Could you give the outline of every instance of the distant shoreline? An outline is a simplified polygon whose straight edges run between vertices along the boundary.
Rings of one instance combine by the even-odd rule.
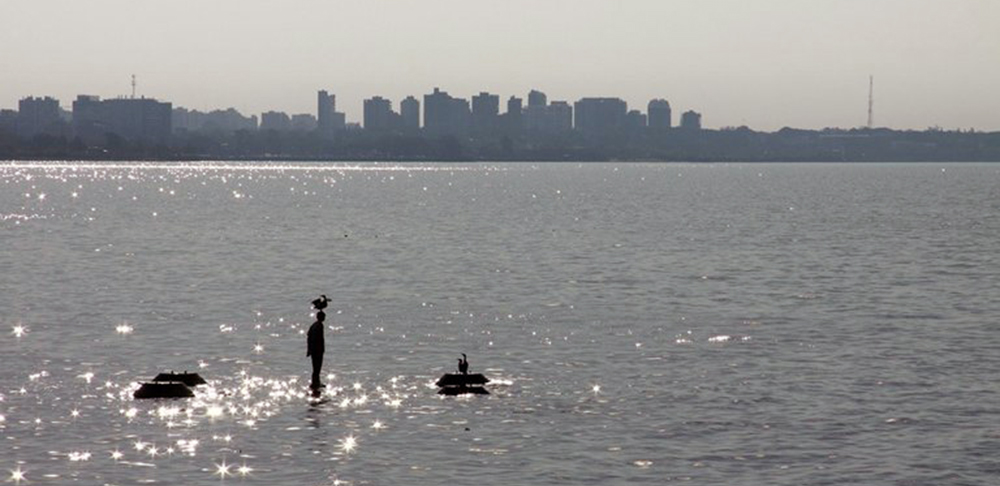
[[[161,142],[125,139],[109,136],[102,140],[89,140],[63,135],[40,135],[30,138],[0,135],[0,160],[40,160],[219,161],[395,162],[400,163],[442,162],[682,162],[695,163],[746,162],[936,162],[944,160],[958,162],[1000,162],[1000,132],[946,131],[933,129],[922,131],[898,131],[887,129],[840,129],[806,130],[786,128],[776,132],[757,132],[745,127],[716,130],[644,130],[592,136],[579,132],[553,133],[533,133],[520,136],[505,136],[500,133],[485,137],[433,136],[423,133],[343,131],[331,139],[315,132],[247,131],[225,132],[176,132],[170,139]]]

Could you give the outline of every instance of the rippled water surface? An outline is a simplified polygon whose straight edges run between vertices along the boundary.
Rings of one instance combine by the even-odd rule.
[[[958,164],[864,165],[783,164],[688,165],[538,164],[461,165],[0,163],[0,480],[29,484],[286,484],[290,485],[567,484],[997,484],[1000,468],[1000,166]],[[311,322],[309,302],[322,292],[333,298],[326,332],[328,387],[321,400],[310,400],[304,331]],[[193,400],[137,401],[130,397],[137,384],[164,370],[197,371],[209,380]],[[489,396],[441,398],[432,383],[466,352],[473,370],[493,378]]]

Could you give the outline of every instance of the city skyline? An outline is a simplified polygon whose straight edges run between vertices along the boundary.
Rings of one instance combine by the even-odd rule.
[[[456,97],[437,87],[419,100],[411,95],[400,102],[398,112],[390,100],[377,95],[365,100],[364,123],[346,123],[344,113],[337,110],[336,94],[320,89],[316,96],[316,114],[270,111],[246,117],[233,108],[204,112],[173,106],[171,102],[133,96],[105,99],[92,95],[78,95],[69,111],[60,108],[60,101],[52,97],[20,99],[18,110],[0,110],[0,159],[65,159],[244,160],[458,160],[671,161],[994,161],[1000,160],[1000,132],[932,129],[920,131],[899,131],[882,128],[805,130],[789,128],[767,133],[746,127],[703,130],[701,113],[689,110],[679,114],[676,125],[669,100],[650,99],[645,113],[616,97],[586,97],[573,102],[550,100],[544,92],[531,90],[526,99],[511,95],[501,113],[500,96],[483,91],[469,99]]]
[[[314,113],[316,89],[336,91],[339,105],[350,121],[360,122],[364,99],[379,95],[395,101],[439,87],[466,99],[482,91],[521,96],[537,88],[559,101],[611,94],[636,107],[658,97],[669,100],[677,113],[692,109],[706,113],[706,128],[746,125],[759,130],[864,126],[867,118],[869,74],[875,77],[875,125],[899,129],[949,128],[1000,130],[1000,98],[994,94],[1000,79],[1000,4],[986,0],[930,1],[784,0],[684,2],[512,1],[503,3],[442,1],[427,5],[388,0],[346,4],[300,0],[275,7],[271,3],[222,0],[206,4],[184,0],[149,5],[148,11],[136,12],[134,1],[98,0],[86,2],[9,0],[0,4],[0,42],[13,47],[0,58],[0,108],[14,109],[19,98],[35,95],[69,100],[84,92],[108,98],[131,93],[130,76],[138,74],[138,94],[199,110],[233,107],[248,115],[277,110],[293,113]]]
[[[338,127],[354,125],[365,128],[385,129],[394,128],[424,128],[426,116],[417,97],[429,98],[439,95],[464,104],[480,130],[491,127],[483,126],[482,114],[491,111],[481,103],[492,104],[492,116],[501,117],[515,111],[520,115],[524,110],[526,128],[546,130],[551,128],[568,129],[576,127],[574,113],[575,106],[588,100],[613,100],[622,104],[622,114],[638,113],[643,116],[642,126],[647,124],[646,117],[651,109],[658,111],[649,125],[669,128],[680,123],[680,115],[689,112],[696,112],[700,119],[701,113],[693,109],[678,111],[664,98],[653,98],[641,104],[631,104],[616,95],[589,96],[574,100],[550,98],[544,91],[533,89],[525,94],[502,94],[480,91],[470,96],[453,96],[436,85],[431,92],[411,94],[397,100],[375,94],[363,100],[363,109],[360,117],[350,118],[342,111],[337,111],[337,94],[323,89],[317,91],[318,101],[312,111],[297,112],[276,108],[257,113],[246,113],[235,107],[216,106],[205,108],[187,107],[171,100],[133,93],[113,96],[79,93],[69,100],[46,94],[33,94],[21,96],[12,108],[2,108],[0,111],[16,115],[22,104],[34,100],[50,100],[71,122],[79,100],[102,100],[106,102],[129,100],[169,103],[176,110],[193,113],[226,112],[255,119],[262,129],[268,129],[265,118],[283,117],[287,120],[278,124],[293,124],[296,117],[311,116],[313,124],[308,130],[322,128],[324,116],[339,116]],[[672,124],[671,112],[677,112],[677,124]],[[369,124],[370,118],[377,118],[374,127]],[[399,121],[390,120],[391,117],[401,117]],[[501,96],[505,100],[501,108]],[[401,126],[394,126],[397,121]]]
[[[217,107],[203,111],[176,105],[170,101],[133,94],[104,99],[100,95],[78,94],[69,106],[52,96],[27,96],[18,100],[18,110],[0,109],[0,130],[28,139],[43,134],[96,142],[111,134],[127,139],[166,142],[178,131],[195,132],[206,129],[230,132],[245,130],[315,132],[332,141],[338,131],[355,128],[378,132],[403,132],[413,135],[418,131],[427,136],[471,136],[477,138],[515,137],[525,134],[556,134],[576,131],[592,135],[648,128],[659,130],[674,128],[702,129],[702,114],[691,109],[677,115],[677,125],[673,123],[673,109],[667,99],[651,99],[645,107],[628,106],[627,102],[617,97],[585,97],[570,103],[563,100],[549,100],[547,93],[531,89],[526,98],[510,95],[501,111],[500,95],[482,91],[468,99],[454,96],[436,86],[431,93],[422,94],[423,103],[411,94],[398,102],[376,95],[365,99],[363,116],[360,122],[349,121],[343,112],[337,111],[336,93],[318,90],[315,113],[291,113],[275,110],[246,116],[232,107]]]

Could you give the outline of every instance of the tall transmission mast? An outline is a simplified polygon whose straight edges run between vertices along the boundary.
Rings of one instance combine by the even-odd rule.
[[[873,129],[873,77],[874,76],[870,75],[868,107],[867,129]]]
[[[136,75],[132,73],[131,80],[132,91],[131,98],[135,100],[136,92]]]

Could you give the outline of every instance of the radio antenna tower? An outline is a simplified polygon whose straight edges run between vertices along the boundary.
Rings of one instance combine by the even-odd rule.
[[[136,75],[132,74],[131,79],[132,93],[130,98],[135,99],[136,93]]]
[[[874,76],[870,75],[868,107],[867,129],[873,129],[873,77]]]

